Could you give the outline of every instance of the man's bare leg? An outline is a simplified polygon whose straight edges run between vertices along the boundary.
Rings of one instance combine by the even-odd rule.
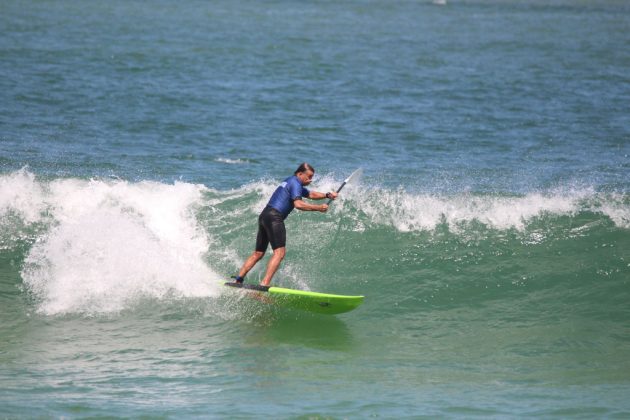
[[[273,277],[280,265],[285,256],[286,251],[286,247],[281,247],[274,250],[271,258],[268,263],[266,273],[260,285],[268,286],[270,284]]]
[[[244,263],[242,267],[239,272],[239,277],[244,278],[247,274],[256,264],[260,259],[262,259],[265,253],[263,252],[258,251],[254,251],[248,258]]]

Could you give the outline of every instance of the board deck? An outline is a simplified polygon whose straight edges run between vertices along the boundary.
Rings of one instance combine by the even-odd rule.
[[[350,296],[322,293],[285,288],[270,286],[272,287],[248,284],[241,284],[227,281],[224,285],[232,287],[265,293],[277,305],[289,308],[324,314],[338,314],[348,312],[363,304],[364,296]]]

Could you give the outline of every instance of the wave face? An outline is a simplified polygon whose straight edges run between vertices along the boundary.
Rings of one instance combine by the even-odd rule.
[[[289,253],[276,279],[281,285],[329,292],[366,294],[376,305],[371,314],[402,307],[411,313],[430,306],[440,310],[472,304],[484,305],[490,302],[515,310],[549,304],[549,315],[577,300],[585,305],[584,310],[608,313],[628,298],[630,199],[626,194],[600,193],[590,189],[537,192],[524,195],[418,194],[363,184],[347,188],[328,214],[294,212],[287,221]],[[13,259],[21,262],[20,275],[39,312],[47,315],[113,313],[132,308],[144,299],[165,300],[219,296],[218,282],[234,273],[252,249],[256,231],[256,217],[278,182],[264,179],[233,190],[221,191],[183,182],[170,184],[99,179],[40,179],[26,169],[0,176],[0,222],[2,230],[0,249],[18,255]],[[340,181],[325,175],[319,182],[318,189],[333,188]],[[262,276],[264,263],[250,274],[251,282]]]

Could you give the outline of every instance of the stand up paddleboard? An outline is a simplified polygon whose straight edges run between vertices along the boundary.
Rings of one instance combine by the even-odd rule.
[[[316,313],[333,315],[348,312],[360,306],[364,300],[364,296],[350,296],[330,294],[283,288],[231,282],[225,282],[225,286],[243,289],[255,292],[263,292],[273,303],[283,307],[302,310]]]

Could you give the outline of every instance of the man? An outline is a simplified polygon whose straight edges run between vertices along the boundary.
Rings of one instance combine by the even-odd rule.
[[[313,200],[332,199],[337,199],[337,192],[323,193],[309,190],[304,187],[311,183],[315,171],[309,163],[302,163],[291,177],[284,180],[274,192],[267,205],[260,215],[258,221],[258,231],[255,250],[245,262],[235,278],[235,282],[242,283],[247,274],[264,255],[269,244],[271,244],[273,255],[268,263],[266,273],[260,285],[268,286],[285,256],[286,236],[284,221],[294,208],[304,211],[318,211],[323,213],[328,210],[328,204],[315,205],[304,202],[302,198],[308,198]]]

